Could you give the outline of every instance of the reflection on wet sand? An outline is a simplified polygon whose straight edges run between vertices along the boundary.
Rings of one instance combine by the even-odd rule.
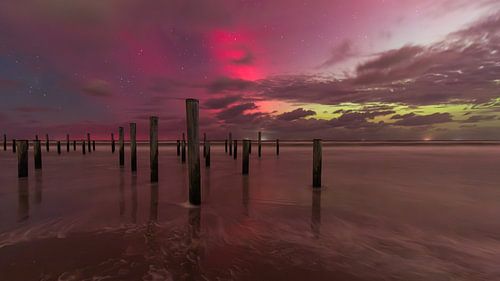
[[[24,221],[28,219],[29,217],[29,186],[28,179],[26,178],[20,178],[18,181],[18,221]]]
[[[43,182],[42,171],[40,170],[35,170],[35,196],[34,200],[35,204],[40,204],[42,201]]]
[[[202,243],[200,236],[201,226],[201,207],[193,207],[189,208],[188,217],[188,229],[186,245],[186,256],[185,254],[186,259],[182,266],[184,271],[187,275],[185,280],[200,280],[201,274],[200,264],[202,256],[203,251],[201,243]]]
[[[158,183],[153,183],[151,184],[150,195],[150,216],[149,218],[150,222],[156,222],[158,219],[158,200],[159,192]]]
[[[137,185],[137,176],[133,175],[131,181],[131,219],[133,223],[137,223],[137,214],[138,204]]]
[[[123,217],[125,212],[125,193],[124,195],[125,187],[125,183],[124,174],[122,171],[120,174],[119,193],[119,211],[120,217]]]
[[[249,175],[248,177],[247,175],[242,177],[242,201],[244,209],[244,214],[247,216],[249,216],[249,209],[248,205],[249,201]]]
[[[319,189],[320,190],[313,189],[312,194],[312,205],[311,226],[311,230],[313,234],[316,238],[318,238],[320,234],[321,216],[321,190]]]

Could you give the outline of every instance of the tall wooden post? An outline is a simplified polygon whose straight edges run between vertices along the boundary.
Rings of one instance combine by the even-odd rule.
[[[137,153],[136,134],[136,123],[130,123],[130,140],[131,160],[131,171],[133,172],[137,171]]]
[[[189,202],[194,205],[201,205],[201,192],[200,169],[199,142],[199,101],[195,99],[186,99],[186,114],[187,126],[188,148],[189,182]]]
[[[115,144],[114,133],[111,133],[111,147],[112,153],[115,153]]]
[[[66,135],[67,147],[67,152],[71,151],[70,150],[70,141],[69,134]]]
[[[16,143],[16,139],[13,139],[12,142],[12,149],[13,153],[16,153],[16,149],[17,147]]]
[[[279,139],[276,139],[276,155],[279,155],[280,153],[280,146]]]
[[[203,133],[203,157],[206,157],[206,146],[205,148],[206,140],[206,133]]]
[[[210,141],[206,141],[208,142],[205,142],[205,146],[204,146],[206,150],[205,161],[205,165],[206,167],[210,167],[211,163],[210,154]]]
[[[262,146],[261,139],[261,133],[259,130],[258,135],[258,156],[260,159],[261,155],[261,144]]]
[[[3,136],[3,150],[6,151],[7,149],[7,138],[5,133]]]
[[[180,140],[177,140],[176,143],[176,150],[177,148],[176,152],[177,156],[180,156]]]
[[[237,159],[237,146],[238,148],[237,144],[237,140],[234,140],[234,150],[233,155],[234,159]]]
[[[124,149],[124,129],[123,127],[119,127],[119,159],[120,167],[124,167],[125,160]]]
[[[154,116],[150,116],[150,162],[151,176],[150,178],[151,182],[158,182],[158,117]]]
[[[59,141],[57,141],[57,153],[60,154],[61,154],[61,142]]]
[[[73,140],[73,150],[76,151],[76,140]]]
[[[41,149],[41,145],[40,140],[35,140],[34,147],[34,155],[35,169],[42,169],[42,160]]]
[[[88,149],[89,155],[91,152],[91,144],[90,133],[87,133],[87,137]]]
[[[94,152],[96,149],[96,141],[94,140],[92,142],[92,146]]]
[[[82,154],[85,155],[86,153],[86,146],[84,138],[82,141]]]
[[[250,144],[250,140],[246,139],[244,140],[243,141],[243,148],[242,167],[242,174],[244,175],[248,175],[249,173],[249,156]]]
[[[319,139],[314,139],[313,142],[313,187],[316,188],[322,187],[321,186],[322,163],[322,141]]]
[[[19,146],[17,154],[18,158],[18,176],[19,178],[28,177],[28,141],[26,140],[20,140],[17,145]]]
[[[49,152],[50,148],[50,143],[49,136],[50,135],[46,134],[46,151]]]
[[[227,155],[228,151],[228,139],[225,139],[225,152]]]
[[[233,143],[232,138],[232,134],[233,133],[229,132],[229,141],[228,139],[229,145],[229,154],[231,157],[232,153],[232,141]]]

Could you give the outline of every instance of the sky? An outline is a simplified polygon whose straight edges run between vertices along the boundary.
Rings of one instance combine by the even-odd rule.
[[[230,130],[236,138],[254,138],[260,129],[265,139],[304,139],[375,140],[500,139],[500,0],[317,0],[313,1],[279,0],[107,0],[5,0],[0,2],[0,131],[14,138],[31,138],[36,134],[63,138],[67,133],[76,138],[83,138],[88,131],[98,138],[106,138],[120,126],[128,127],[129,122],[137,122],[139,139],[147,139],[149,116],[159,116],[160,139],[176,139],[185,129],[185,98],[195,98],[200,100],[200,131],[207,133],[208,138],[222,139]]]

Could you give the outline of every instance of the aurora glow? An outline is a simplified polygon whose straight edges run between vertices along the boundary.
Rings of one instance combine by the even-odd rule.
[[[20,1],[9,0],[0,2],[0,128],[19,138],[48,133],[55,136],[82,135],[89,130],[104,138],[121,124],[137,121],[139,137],[146,137],[148,115],[160,116],[160,138],[176,137],[185,125],[183,98],[194,97],[202,101],[202,129],[214,138],[222,137],[230,130],[239,137],[250,137],[258,129],[263,130],[266,137],[348,139],[499,139],[500,90],[500,2],[490,0],[407,0],[228,1],[92,0],[40,0]]]

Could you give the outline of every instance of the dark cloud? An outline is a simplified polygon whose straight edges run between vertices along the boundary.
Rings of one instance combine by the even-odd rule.
[[[232,104],[242,99],[242,97],[238,95],[230,95],[226,96],[217,98],[213,98],[206,100],[203,104],[205,108],[210,109],[220,109],[225,108],[231,104]]]
[[[217,113],[216,116],[218,119],[223,121],[228,124],[238,124],[251,125],[258,121],[265,121],[260,119],[266,118],[270,118],[268,114],[260,112],[246,112],[258,109],[254,102],[247,102],[249,103],[244,103],[232,106],[228,108]]]
[[[276,117],[278,119],[287,121],[291,121],[295,120],[309,116],[315,115],[316,113],[315,111],[311,110],[304,110],[303,108],[299,108],[292,111],[281,114]]]
[[[250,65],[254,63],[255,59],[254,54],[247,48],[243,48],[243,54],[241,57],[234,59],[231,61],[233,64],[240,65]]]
[[[212,93],[216,93],[228,91],[243,91],[248,89],[255,84],[251,81],[246,80],[242,79],[237,79],[226,77],[222,77],[215,80],[207,86],[207,90]]]
[[[448,113],[436,113],[428,115],[418,115],[414,113],[410,113],[402,115],[394,115],[391,119],[398,119],[393,125],[400,126],[418,126],[438,124],[442,123],[451,122],[453,117]]]
[[[112,96],[112,92],[110,84],[106,81],[99,79],[89,80],[83,87],[83,92],[87,95],[97,97],[107,97]]]
[[[359,53],[354,47],[352,41],[348,40],[344,40],[343,42],[333,48],[331,51],[329,58],[321,64],[318,68],[322,68],[329,67],[335,65],[355,56],[359,55]]]
[[[483,121],[488,121],[497,119],[495,115],[474,115],[469,117],[465,120],[464,120],[460,122],[467,123],[475,123]]]

